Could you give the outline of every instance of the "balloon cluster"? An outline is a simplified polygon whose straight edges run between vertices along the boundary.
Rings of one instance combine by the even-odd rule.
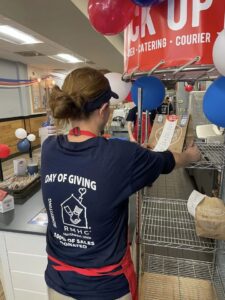
[[[220,77],[212,83],[205,93],[203,101],[203,109],[204,113],[208,119],[209,121],[218,126],[223,127],[225,128],[225,77],[221,76],[223,77]]]
[[[143,7],[147,7],[151,5],[160,4],[158,3],[165,1],[163,0],[132,0],[135,4]]]
[[[111,98],[110,100],[110,104],[115,105],[123,101],[128,97],[131,87],[131,83],[129,82],[124,82],[122,79],[122,75],[123,74],[111,72],[113,73],[108,73],[104,75],[108,80],[111,88],[113,92],[118,93],[116,94],[120,97],[117,99]]]
[[[203,109],[204,113],[210,122],[218,126],[225,128],[225,71],[225,29],[219,33],[215,41],[213,48],[213,61],[215,66],[219,73],[223,76],[214,81],[207,90],[204,97],[203,105]]]
[[[162,82],[157,78],[153,76],[145,76],[138,78],[133,84],[131,91],[131,96],[136,105],[138,105],[138,89],[141,88],[142,90],[142,109],[145,110],[149,110],[149,111],[157,108],[161,105],[164,99],[165,95],[165,88]]]
[[[193,91],[193,87],[194,88],[192,84],[188,83],[187,82],[184,86],[184,88],[186,92],[190,92]]]
[[[213,49],[213,61],[216,68],[219,72],[221,75],[225,76],[225,54],[224,56],[225,50],[225,29],[221,32],[220,32],[214,44]]]
[[[26,130],[22,128],[17,128],[15,132],[15,136],[21,140],[17,143],[17,147],[20,152],[23,153],[29,152],[30,154],[30,158],[32,158],[31,143],[32,142],[36,140],[36,136],[33,134],[27,134],[27,132]]]
[[[0,144],[0,159],[4,159],[8,157],[10,154],[10,149],[8,145],[4,144]]]
[[[136,105],[138,105],[138,88],[142,88],[142,97],[143,105],[142,103],[143,110],[151,110],[155,109],[159,107],[163,101],[165,96],[165,88],[162,82],[158,78],[151,76],[145,76],[141,77],[135,81],[132,86],[131,82],[126,82],[122,80],[122,74],[118,73],[108,73],[104,75],[108,80],[111,87],[112,91],[118,94],[119,98],[118,99],[110,98],[110,104],[115,105],[125,100],[129,97],[133,100]]]
[[[3,175],[2,162],[1,160],[7,158],[10,154],[10,149],[8,145],[4,144],[0,144],[0,177],[0,181],[3,181],[4,180]]]
[[[132,20],[135,14],[136,5],[141,6],[148,6],[160,3],[165,0],[89,0],[88,5],[88,9],[89,19],[94,29],[100,33],[104,35],[114,35],[119,33],[123,31],[128,25]]]

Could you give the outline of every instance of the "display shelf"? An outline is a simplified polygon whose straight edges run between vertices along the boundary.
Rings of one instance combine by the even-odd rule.
[[[187,168],[211,169],[216,169],[220,171],[225,167],[225,145],[221,144],[211,144],[196,142],[195,144],[197,145],[201,153],[202,157],[200,161],[199,162],[190,164]]]
[[[186,250],[206,252],[213,252],[214,250],[215,243],[212,239],[201,238],[196,235],[195,225],[193,217],[187,212],[187,201],[178,199],[174,199],[152,198],[146,197],[143,199],[142,210],[142,231],[141,240],[142,244],[160,247],[167,247]]]
[[[225,293],[217,267],[213,267],[213,264],[209,262],[204,262],[195,260],[176,258],[150,254],[145,256],[143,268],[144,274],[142,280],[142,291],[143,293],[141,299],[146,300],[220,300],[225,299]]]

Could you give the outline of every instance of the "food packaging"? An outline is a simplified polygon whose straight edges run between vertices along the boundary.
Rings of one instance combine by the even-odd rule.
[[[221,240],[225,240],[225,206],[224,202],[220,199],[215,197],[209,197],[205,195],[198,193],[198,197],[193,197],[193,193],[196,194],[195,190],[190,197],[188,201],[188,209],[191,213],[195,210],[194,218],[195,216],[195,222],[196,232],[198,236],[203,237]],[[195,199],[195,205],[193,199]],[[202,198],[201,201],[198,199]]]

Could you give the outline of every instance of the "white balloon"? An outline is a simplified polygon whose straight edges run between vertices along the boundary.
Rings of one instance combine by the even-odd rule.
[[[35,141],[36,140],[36,136],[33,134],[29,134],[27,137],[27,139],[31,142]]]
[[[126,99],[131,89],[131,82],[125,82],[120,78],[122,78],[122,74],[112,72],[114,73],[108,73],[104,75],[108,80],[110,84],[111,88],[112,91],[118,94],[119,98],[120,99],[111,98],[110,101],[111,104],[117,104],[121,102]]]
[[[213,51],[213,61],[216,68],[218,70],[221,75],[225,76],[225,29],[219,33],[217,38],[214,44]]]
[[[25,129],[21,128],[18,128],[17,130],[16,128],[15,135],[18,139],[23,139],[27,137],[27,133]]]

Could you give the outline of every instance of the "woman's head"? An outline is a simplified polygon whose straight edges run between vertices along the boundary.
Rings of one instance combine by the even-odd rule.
[[[117,97],[112,92],[108,81],[100,71],[87,67],[83,67],[85,68],[80,68],[73,71],[67,76],[61,89],[57,86],[54,88],[50,97],[49,105],[53,113],[53,117],[62,121],[75,120],[81,120],[88,119],[93,112],[101,107],[104,103],[108,103],[111,96]]]

